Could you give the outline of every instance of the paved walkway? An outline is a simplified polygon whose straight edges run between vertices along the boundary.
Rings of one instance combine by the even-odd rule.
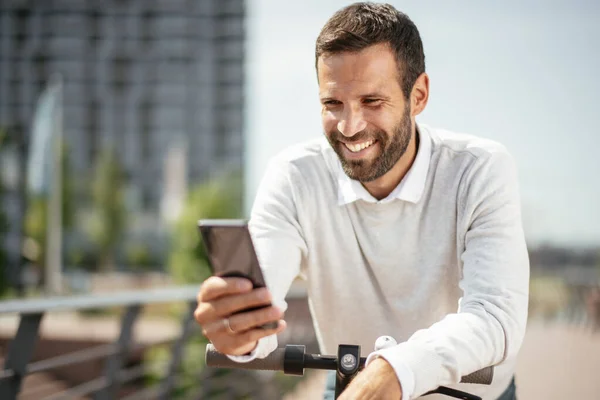
[[[600,332],[593,333],[589,330],[581,327],[552,324],[530,323],[520,356],[517,372],[519,400],[535,400],[539,399],[552,400],[587,400],[600,399]]]

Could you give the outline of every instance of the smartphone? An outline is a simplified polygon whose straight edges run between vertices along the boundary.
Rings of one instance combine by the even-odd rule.
[[[263,276],[246,220],[230,219],[226,220],[220,219],[205,219],[198,221],[198,227],[207,252],[211,273],[216,276],[225,277],[240,277],[248,279],[252,282],[254,288],[267,287]],[[277,321],[260,326],[265,329],[272,329],[278,327]],[[258,307],[251,307],[239,312],[246,312],[270,306],[270,305]]]

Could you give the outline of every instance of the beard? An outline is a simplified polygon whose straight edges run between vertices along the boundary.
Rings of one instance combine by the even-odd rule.
[[[363,182],[368,182],[376,180],[386,174],[400,159],[405,153],[410,142],[411,133],[410,105],[407,103],[404,109],[402,117],[399,123],[395,125],[390,136],[383,130],[379,129],[371,130],[364,130],[356,134],[351,138],[347,138],[336,129],[326,134],[327,139],[339,158],[344,171],[351,179]],[[378,142],[371,146],[378,145],[380,154],[371,159],[362,159],[358,160],[346,159],[344,155],[343,142],[350,143],[364,142],[369,140],[375,140]]]

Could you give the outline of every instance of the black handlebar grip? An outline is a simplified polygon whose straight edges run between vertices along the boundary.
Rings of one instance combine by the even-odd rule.
[[[207,367],[230,368],[260,370],[283,371],[284,367],[284,360],[285,348],[278,348],[270,354],[265,359],[255,359],[249,362],[242,363],[234,361],[225,355],[217,351],[212,344],[207,344],[206,349],[205,358]]]
[[[494,372],[494,367],[487,367],[465,376],[461,378],[461,383],[484,384],[488,385],[492,383]]]

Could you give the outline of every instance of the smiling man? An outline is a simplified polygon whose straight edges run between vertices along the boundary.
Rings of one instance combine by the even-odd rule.
[[[340,343],[359,344],[367,353],[380,335],[391,335],[399,344],[368,354],[367,365],[342,394],[342,399],[414,399],[442,385],[472,392],[487,400],[515,400],[514,368],[526,327],[529,278],[529,264],[521,220],[517,173],[513,159],[502,145],[475,136],[455,133],[418,123],[415,118],[427,107],[430,80],[425,72],[424,52],[419,33],[409,17],[387,4],[357,3],[339,10],[324,26],[316,42],[316,66],[325,138],[291,147],[272,160],[255,199],[249,225],[269,289],[252,290],[248,282],[240,279],[209,278],[201,287],[196,318],[217,349],[241,363],[270,354],[277,346],[276,334],[284,329],[285,295],[297,275],[307,278],[310,308],[322,353],[335,354]],[[495,366],[495,377],[491,386],[459,384],[460,377],[488,366]],[[256,311],[236,313],[250,306],[271,303],[275,305]],[[257,327],[267,322],[280,320],[278,329],[262,330]],[[332,375],[324,397],[332,399],[334,379]]]
[[[428,91],[428,77],[423,73],[414,84],[414,109],[411,111],[411,101],[404,96],[398,77],[399,73],[397,59],[388,42],[378,43],[354,52],[335,50],[338,46],[353,42],[351,38],[338,38],[328,41],[324,38],[319,44],[317,62],[323,125],[330,144],[338,156],[345,174],[351,179],[362,183],[372,196],[378,199],[384,198],[396,187],[413,163],[416,153],[418,136],[413,133],[413,117],[422,111],[427,101]],[[390,77],[397,82],[390,87]]]

